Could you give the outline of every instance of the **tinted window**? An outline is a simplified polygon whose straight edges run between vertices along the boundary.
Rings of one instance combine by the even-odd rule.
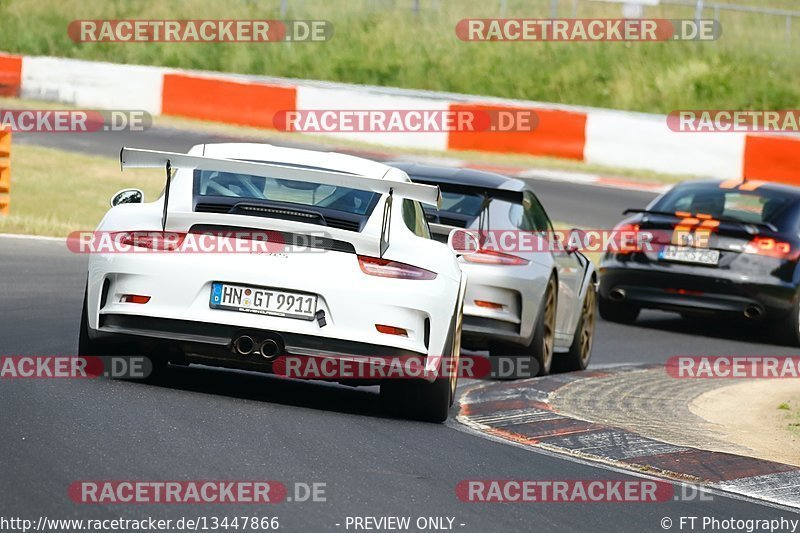
[[[531,192],[524,192],[523,204],[512,204],[509,213],[510,222],[517,228],[524,231],[552,231],[552,226],[546,213],[536,197]]]
[[[294,204],[310,207],[318,207],[360,215],[368,214],[377,202],[378,194],[373,192],[316,183],[213,171],[195,170],[195,195],[203,197],[230,197],[246,199],[264,200]]]
[[[652,209],[658,211],[690,213],[692,215],[702,214],[709,215],[715,218],[731,218],[745,222],[758,223],[775,223],[786,213],[790,206],[796,202],[794,198],[772,191],[762,191],[758,189],[751,191],[743,191],[739,189],[723,189],[718,187],[700,186],[687,186],[674,189],[665,195]]]
[[[479,216],[481,211],[481,207],[484,199],[483,196],[475,194],[467,194],[442,191],[442,206],[440,211],[464,215],[475,218]]]

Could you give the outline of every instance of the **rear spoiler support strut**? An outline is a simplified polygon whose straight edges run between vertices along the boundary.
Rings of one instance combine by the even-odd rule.
[[[172,169],[170,160],[168,159],[165,164],[166,176],[166,182],[164,194],[164,202],[162,220],[162,231],[166,230],[167,215],[168,211],[168,206],[170,190],[171,178],[172,176],[171,171]]]

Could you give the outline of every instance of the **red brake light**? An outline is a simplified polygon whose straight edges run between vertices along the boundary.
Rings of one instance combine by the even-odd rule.
[[[151,298],[150,296],[138,295],[131,294],[123,295],[120,301],[124,303],[145,304],[149,302]]]
[[[791,259],[794,255],[790,244],[786,242],[781,241],[768,237],[756,237],[745,247],[745,253],[755,254],[785,259]]]
[[[471,254],[466,254],[462,256],[466,262],[478,264],[488,264],[497,265],[514,266],[527,265],[530,261],[513,255],[491,250],[480,250]]]
[[[119,241],[121,244],[160,251],[174,251],[181,247],[186,237],[186,233],[172,232],[160,232],[156,231],[150,232],[146,231],[123,233]]]
[[[482,307],[490,309],[498,310],[502,310],[505,306],[502,304],[488,301],[480,300],[474,300],[475,306]]]
[[[400,336],[407,337],[408,334],[406,329],[393,326],[377,324],[375,326],[377,330],[381,333]]]
[[[619,239],[619,245],[616,251],[617,254],[628,254],[640,251],[640,248],[637,242],[632,242],[625,239]],[[614,227],[613,231],[617,234],[624,232],[626,233],[630,232],[637,233],[640,231],[640,225],[629,223],[620,223]]]
[[[375,276],[399,279],[428,280],[432,280],[436,278],[437,274],[428,270],[398,262],[385,259],[359,255],[358,260],[361,270],[366,274]]]

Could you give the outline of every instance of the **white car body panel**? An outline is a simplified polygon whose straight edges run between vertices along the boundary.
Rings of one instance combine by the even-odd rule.
[[[133,317],[146,320],[184,321],[196,324],[204,343],[230,346],[232,338],[203,334],[203,324],[270,332],[311,339],[320,347],[327,343],[361,343],[425,355],[434,363],[444,354],[461,287],[467,282],[452,251],[444,244],[415,235],[403,222],[402,195],[431,198],[431,189],[411,184],[404,172],[356,157],[254,144],[197,145],[189,153],[208,157],[244,159],[318,166],[332,171],[385,176],[396,183],[389,236],[384,258],[423,268],[438,274],[433,280],[407,280],[366,275],[359,267],[357,255],[379,256],[382,215],[388,194],[383,193],[361,232],[281,219],[235,214],[193,213],[193,169],[179,167],[171,181],[166,231],[186,232],[195,224],[202,224],[303,233],[321,233],[352,245],[356,253],[321,251],[266,254],[228,253],[129,253],[93,254],[89,261],[87,295],[89,331],[96,336],[132,333],[128,329],[103,324],[111,317]],[[214,281],[318,294],[318,310],[325,311],[327,324],[320,326],[317,321],[278,317],[210,308],[210,285]],[[164,196],[151,203],[121,205],[108,210],[97,231],[161,231]],[[195,337],[146,329],[132,332],[143,337],[179,342]],[[375,324],[385,324],[407,329],[407,337],[378,332]],[[146,304],[120,302],[123,293],[152,296]],[[368,178],[362,186],[387,190],[374,184],[375,178]],[[348,176],[347,186],[359,185],[358,176]],[[105,283],[107,287],[105,307],[99,306]],[[426,319],[430,324],[427,346],[425,341]],[[297,345],[297,354],[309,348]],[[287,340],[287,352],[294,346]]]

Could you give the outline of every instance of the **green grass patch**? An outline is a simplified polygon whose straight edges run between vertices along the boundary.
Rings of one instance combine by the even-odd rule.
[[[785,412],[783,416],[787,424],[787,428],[790,432],[795,433],[800,436],[800,409],[796,408],[800,404],[798,398],[790,401],[779,404],[778,409]]]
[[[123,188],[133,187],[142,189],[145,193],[145,201],[152,201],[164,187],[164,172],[158,169],[128,170],[123,174],[120,170],[118,161],[112,158],[98,157],[27,145],[15,145],[12,150],[11,204],[9,216],[0,216],[0,233],[13,233],[55,236],[66,236],[72,231],[93,230],[109,208],[109,200],[114,193]]]
[[[0,49],[18,53],[65,56],[89,59],[414,88],[663,113],[682,108],[763,109],[791,109],[800,106],[800,25],[796,24],[787,37],[784,18],[755,14],[719,11],[724,34],[717,42],[598,43],[486,42],[461,42],[453,31],[458,20],[470,17],[550,17],[551,0],[461,1],[419,0],[420,10],[415,13],[412,0],[288,0],[286,18],[330,20],[336,29],[332,40],[322,43],[75,43],[67,36],[67,26],[73,19],[257,19],[281,18],[280,2],[190,0],[129,2],[121,0],[0,0],[4,32],[0,33]],[[619,4],[559,1],[559,16],[618,18],[621,12]],[[694,8],[664,5],[647,9],[647,18],[693,18]],[[798,8],[796,0],[770,0],[769,7]],[[765,7],[762,0],[737,0],[754,6]],[[713,10],[706,9],[705,17],[715,16]]]

